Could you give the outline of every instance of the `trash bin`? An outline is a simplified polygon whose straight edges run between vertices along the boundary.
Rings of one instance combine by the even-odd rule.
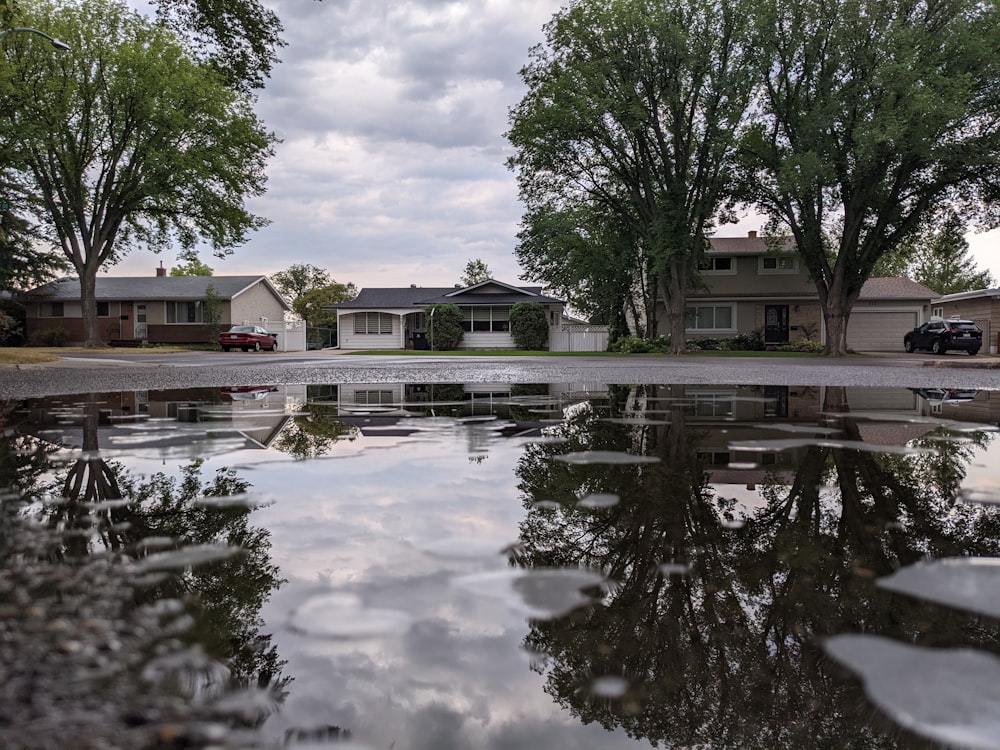
[[[425,332],[414,332],[413,337],[413,348],[416,350],[429,350],[429,343]]]

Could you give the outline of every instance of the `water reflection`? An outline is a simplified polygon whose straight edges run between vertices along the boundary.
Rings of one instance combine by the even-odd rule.
[[[989,705],[967,700],[977,675],[995,671],[1000,560],[1000,462],[992,455],[1000,392],[789,387],[523,385],[486,383],[289,386],[106,394],[5,404],[1,446],[3,504],[0,667],[13,676],[1,688],[0,745],[59,744],[57,727],[155,744],[167,727],[182,727],[188,742],[289,744],[350,739],[361,747],[851,747],[994,746]],[[901,676],[951,698],[929,708],[934,692],[895,690]],[[50,671],[26,669],[38,657]]]

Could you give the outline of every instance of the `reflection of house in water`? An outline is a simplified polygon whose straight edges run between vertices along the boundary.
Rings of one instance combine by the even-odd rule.
[[[68,448],[80,448],[83,444],[83,432],[88,410],[97,409],[97,448],[131,451],[156,451],[158,456],[186,459],[201,457],[224,451],[268,448],[289,422],[291,409],[304,400],[304,386],[269,386],[264,389],[236,389],[200,388],[160,391],[115,392],[30,400],[24,404],[29,412],[30,431],[48,442]]]
[[[470,438],[492,434],[508,437],[540,435],[543,428],[563,419],[565,406],[584,401],[593,396],[606,397],[607,389],[580,385],[476,383],[457,384],[383,383],[340,384],[337,403],[338,420],[356,427],[366,436],[405,436],[421,429],[416,419],[431,417],[448,417],[465,420],[480,429],[470,429]]]

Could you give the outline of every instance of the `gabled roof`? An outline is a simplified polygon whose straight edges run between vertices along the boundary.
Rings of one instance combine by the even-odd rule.
[[[923,285],[904,277],[878,277],[869,279],[864,283],[858,299],[874,300],[879,299],[920,299],[929,300],[937,296],[936,292]]]
[[[363,288],[354,300],[329,306],[333,309],[395,309],[436,304],[483,305],[508,305],[521,301],[530,301],[545,304],[563,304],[561,300],[542,294],[543,288],[536,286],[519,287],[492,280],[488,280],[468,287],[448,287],[426,288],[412,286],[408,288]]]
[[[210,285],[222,300],[231,300],[258,283],[263,283],[269,288],[285,309],[291,309],[282,296],[265,276],[217,276],[207,277],[197,276],[109,277],[99,276],[96,281],[96,299],[100,301],[126,300],[131,301],[154,301],[167,300],[190,301],[204,299]],[[64,278],[46,284],[27,292],[24,296],[35,299],[58,300],[80,300],[80,284],[78,278]]]

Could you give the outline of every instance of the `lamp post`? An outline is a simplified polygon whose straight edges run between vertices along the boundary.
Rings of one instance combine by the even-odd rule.
[[[67,51],[71,49],[69,45],[41,31],[30,27],[16,27],[0,32],[0,39],[2,39],[11,33],[20,32],[32,33],[40,36],[48,40],[54,49],[61,51]]]

